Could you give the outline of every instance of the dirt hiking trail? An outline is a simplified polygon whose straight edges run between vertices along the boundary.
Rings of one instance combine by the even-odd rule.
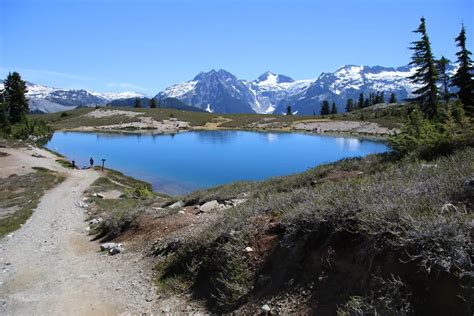
[[[30,219],[18,230],[0,240],[0,314],[5,315],[106,315],[151,313],[152,305],[156,298],[151,282],[149,260],[141,260],[137,254],[125,252],[119,255],[113,256],[98,253],[98,243],[89,241],[93,238],[84,231],[86,226],[84,211],[77,205],[83,198],[82,194],[99,176],[98,172],[91,170],[72,170],[64,168],[54,161],[57,157],[46,151],[37,148],[1,149],[11,155],[1,161],[5,167],[0,175],[5,176],[14,173],[18,174],[35,166],[47,167],[66,176],[65,181],[47,192],[42,198]],[[32,157],[33,153],[41,154],[41,158]]]

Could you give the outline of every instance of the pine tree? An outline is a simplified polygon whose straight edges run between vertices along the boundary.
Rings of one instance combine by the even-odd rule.
[[[442,56],[437,62],[439,77],[443,87],[442,95],[444,100],[446,104],[448,104],[450,97],[449,88],[448,90],[449,77],[446,71],[448,71],[446,69],[447,65],[451,62],[449,60],[443,56]]]
[[[330,114],[330,110],[329,103],[327,100],[324,100],[322,104],[322,106],[320,112],[320,113],[322,116]]]
[[[369,107],[370,105],[370,99],[369,98],[365,99],[365,101],[363,107]]]
[[[364,107],[364,100],[365,98],[363,93],[360,93],[358,101],[358,108],[360,109]]]
[[[141,108],[141,101],[139,97],[137,97],[136,99],[135,97],[135,102],[134,107],[137,108]]]
[[[8,114],[8,118],[11,123],[18,123],[22,121],[26,116],[29,110],[28,103],[26,96],[27,90],[25,82],[21,78],[20,74],[17,72],[9,73],[9,74],[4,82],[4,89],[2,94],[4,101],[4,109]]]
[[[384,91],[382,91],[381,90],[380,95],[379,99],[380,97],[379,102],[380,103],[385,103],[385,98]]]
[[[151,98],[149,104],[150,108],[157,108],[157,103],[155,98]]]
[[[348,98],[350,99],[347,99],[346,106],[346,112],[350,112],[354,110],[354,100],[352,98]]]
[[[427,32],[426,25],[424,17],[422,16],[420,26],[413,32],[421,34],[421,39],[418,41],[412,42],[413,46],[409,48],[414,51],[413,55],[411,59],[410,65],[416,67],[416,71],[410,78],[412,82],[420,87],[412,92],[417,96],[414,100],[421,104],[423,113],[430,118],[436,117],[437,113],[437,100],[438,90],[436,85],[437,79],[437,71],[433,55],[431,50],[431,46]]]
[[[292,106],[288,106],[287,108],[287,112],[286,115],[293,115],[293,113],[291,107]]]
[[[331,114],[337,114],[337,107],[335,102],[332,103]]]
[[[472,54],[466,47],[466,35],[464,25],[462,25],[461,31],[459,35],[455,39],[457,46],[461,49],[456,54],[459,67],[457,71],[452,78],[452,85],[456,86],[460,89],[457,94],[463,105],[467,113],[474,117],[474,85],[472,73],[473,73],[473,67],[472,62],[470,56]]]
[[[389,102],[390,104],[397,103],[397,99],[395,93],[392,92],[390,96]]]

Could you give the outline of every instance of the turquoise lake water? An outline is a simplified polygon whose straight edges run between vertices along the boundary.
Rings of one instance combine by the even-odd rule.
[[[155,191],[171,194],[187,193],[197,189],[210,187],[239,180],[260,180],[275,176],[281,176],[304,171],[323,163],[332,162],[344,158],[383,152],[388,150],[385,143],[355,138],[288,133],[279,133],[236,131],[197,131],[168,135],[143,135],[108,133],[70,132],[56,132],[46,146],[64,155],[71,160],[75,160],[78,166],[88,166],[90,157],[99,165],[104,158],[106,167],[118,170],[125,174],[151,183]]]

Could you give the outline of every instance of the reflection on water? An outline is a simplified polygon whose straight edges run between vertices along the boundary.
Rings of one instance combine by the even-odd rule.
[[[170,194],[182,194],[196,189],[209,187],[239,180],[259,180],[274,176],[286,175],[303,171],[322,163],[332,162],[344,158],[359,156],[386,151],[387,147],[383,143],[351,138],[289,133],[233,131],[201,131],[181,133],[174,135],[150,135],[107,133],[73,132],[56,132],[46,146],[63,154],[70,159],[74,159],[79,166],[87,165],[90,157],[98,162],[106,158],[106,166],[123,172],[128,175],[150,182],[155,190]]]
[[[352,151],[358,151],[362,143],[362,141],[356,138],[337,137],[335,140],[337,145],[342,149],[345,150]]]

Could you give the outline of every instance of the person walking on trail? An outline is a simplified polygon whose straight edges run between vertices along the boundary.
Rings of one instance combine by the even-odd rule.
[[[90,159],[90,167],[92,168],[94,164],[94,161],[92,157]]]
[[[75,160],[72,160],[72,169],[76,169]]]

